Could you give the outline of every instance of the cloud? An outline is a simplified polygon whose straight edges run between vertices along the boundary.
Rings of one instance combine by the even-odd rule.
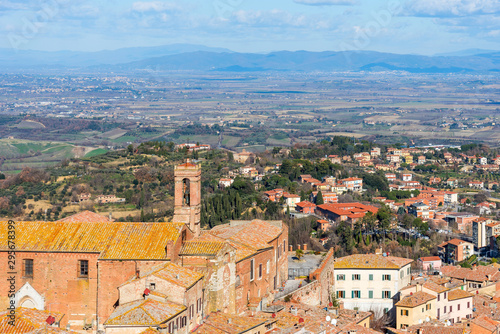
[[[291,13],[280,9],[272,9],[274,10],[260,11],[254,11],[240,10],[233,12],[226,23],[256,28],[278,27],[287,28],[311,28],[326,29],[331,26],[331,20],[327,19],[327,18],[315,15],[308,15]]]
[[[312,6],[325,6],[344,5],[353,5],[357,3],[357,1],[353,0],[294,0],[295,3]]]
[[[500,13],[500,2],[497,0],[409,0],[404,7],[405,9],[404,14],[410,16],[433,17],[460,17],[477,15],[492,14]]]
[[[132,10],[138,12],[159,12],[172,11],[176,11],[181,9],[178,4],[168,2],[160,1],[151,1],[147,2],[134,2],[132,5]]]

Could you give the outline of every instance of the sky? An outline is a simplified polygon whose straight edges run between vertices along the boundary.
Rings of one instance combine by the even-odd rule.
[[[61,50],[94,51],[143,46],[154,46],[178,43],[199,44],[242,52],[267,52],[283,50],[335,51],[352,50],[369,50],[407,54],[419,54],[430,55],[468,49],[500,50],[500,0],[258,0],[180,0],[176,1],[90,0],[0,0],[0,48],[29,49],[51,51]]]

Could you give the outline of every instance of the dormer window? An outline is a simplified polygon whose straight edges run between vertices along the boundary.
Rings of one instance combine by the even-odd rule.
[[[150,283],[149,288],[151,290],[155,290],[156,286],[156,283],[152,283],[154,282]]]

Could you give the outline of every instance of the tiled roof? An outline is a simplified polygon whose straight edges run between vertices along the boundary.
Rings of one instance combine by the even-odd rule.
[[[204,241],[223,242],[227,242],[235,249],[236,257],[236,263],[248,257],[257,252],[257,250],[249,246],[243,244],[239,242],[236,242],[230,239],[225,240],[217,236],[211,234],[210,231],[203,232],[199,237],[193,240],[200,241]]]
[[[37,330],[38,329],[45,329],[46,325],[46,320],[49,316],[53,316],[58,322],[64,315],[56,312],[41,311],[36,309],[22,308],[17,308],[16,311],[15,327],[8,323],[11,319],[8,316],[10,311],[4,311],[0,313],[0,333],[5,334],[20,334],[29,333]],[[74,333],[76,332],[64,331],[66,333]]]
[[[308,201],[302,201],[298,203],[296,203],[296,206],[301,207],[316,207],[316,205],[315,204]]]
[[[75,214],[61,219],[57,221],[60,222],[87,222],[87,223],[91,222],[96,223],[113,222],[107,217],[87,210]]]
[[[189,288],[201,279],[203,278],[203,275],[197,272],[170,262],[169,263],[157,265],[152,270],[140,273],[140,279],[150,276],[155,276],[159,278],[167,281],[174,284],[185,288]],[[134,276],[135,277],[121,285],[124,285],[136,280],[138,279]]]
[[[185,310],[186,310],[186,306],[166,301],[162,302],[151,299],[139,300],[124,304],[117,307],[106,321],[104,326],[156,326],[174,317]]]
[[[194,331],[192,332],[195,333],[243,333],[248,331],[253,328],[266,323],[267,319],[251,317],[231,315],[218,312],[216,313],[211,313],[206,319],[204,324]],[[215,328],[218,331],[214,331]]]
[[[446,276],[462,280],[465,279],[468,281],[482,282],[487,281],[496,281],[500,280],[500,271],[496,268],[489,266],[479,266],[474,268],[449,267],[442,267],[441,270]],[[446,268],[445,271],[442,270]]]
[[[139,333],[140,334],[157,334],[161,333],[159,331],[155,329],[150,327],[151,328],[146,329],[146,330]]]
[[[424,287],[430,290],[435,292],[440,293],[451,290],[443,285],[440,285],[433,282],[427,282],[423,284]]]
[[[404,298],[397,303],[396,302],[396,306],[407,307],[415,307],[426,303],[434,299],[436,299],[436,297],[430,294],[420,291],[404,297]]]
[[[466,291],[460,289],[456,289],[451,291],[448,293],[448,300],[456,300],[464,298],[473,297],[473,294],[470,293]]]
[[[254,249],[259,250],[266,249],[271,247],[269,243],[279,237],[283,232],[282,228],[268,222],[257,220],[247,221],[232,222],[229,224],[219,225],[210,230],[209,233],[223,239],[233,241]]]
[[[422,257],[418,259],[425,262],[428,261],[441,261],[441,259],[437,256],[432,256],[430,257]]]
[[[27,222],[16,222],[16,250],[21,251],[73,252],[100,253],[100,259],[147,259],[164,260],[168,259],[165,249],[168,240],[176,241],[179,237],[182,229],[186,224],[181,223],[99,223]],[[8,250],[7,233],[0,233],[0,250]],[[8,222],[0,222],[0,231],[7,231]]]
[[[399,269],[414,261],[409,259],[394,257],[385,257],[381,255],[371,254],[355,254],[338,259],[335,263],[334,266],[335,269],[348,269],[352,268],[367,269]]]
[[[472,322],[473,324],[484,328],[494,334],[497,330],[499,323],[493,320],[487,316],[485,315],[480,315],[473,319]]]
[[[200,255],[209,256],[213,256],[217,255],[224,245],[224,241],[200,241],[194,240],[196,241],[189,241],[185,242],[181,250],[179,255],[185,256]]]

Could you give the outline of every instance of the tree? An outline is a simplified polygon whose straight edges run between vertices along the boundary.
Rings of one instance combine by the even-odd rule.
[[[298,248],[295,252],[296,257],[300,260],[301,258],[304,254],[303,250],[299,249]]]
[[[316,198],[316,205],[320,205],[324,204],[323,196],[322,195],[321,190],[318,190],[318,192]]]

